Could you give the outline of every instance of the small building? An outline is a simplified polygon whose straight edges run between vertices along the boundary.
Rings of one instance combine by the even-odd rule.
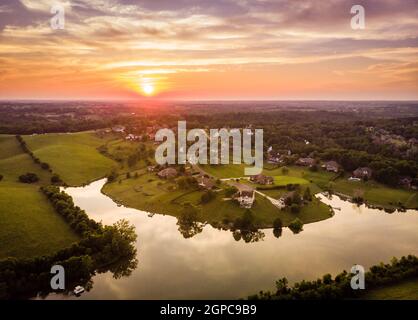
[[[176,177],[177,177],[178,173],[176,169],[174,168],[167,168],[162,170],[157,174],[160,178],[165,179],[172,179]]]
[[[335,172],[336,174],[339,170],[339,164],[335,161],[329,161],[325,163],[322,166],[324,169],[330,172]]]
[[[297,165],[312,167],[315,163],[315,159],[308,157],[306,158],[299,158],[296,162]]]
[[[255,200],[255,194],[254,190],[240,190],[235,197],[235,199],[239,202],[240,206],[240,207],[249,209],[252,207]]]
[[[279,153],[276,155],[269,154],[267,160],[268,163],[273,164],[279,164],[283,162],[282,156],[281,158]]]
[[[132,141],[140,141],[142,137],[137,135],[132,134],[128,134],[125,138],[125,140]]]
[[[372,171],[370,168],[366,167],[361,167],[357,169],[353,172],[353,177],[361,179],[370,179],[372,176]]]
[[[250,177],[250,181],[257,184],[265,185],[269,185],[273,184],[274,180],[273,177],[267,176],[260,174],[259,175],[255,175]]]
[[[120,125],[116,125],[118,126],[113,126],[112,129],[113,132],[118,133],[123,133],[125,131],[125,127]]]
[[[208,190],[212,190],[215,186],[215,182],[213,179],[203,176],[201,176],[196,179],[198,183],[198,186],[203,189]]]
[[[410,189],[412,186],[412,180],[413,182],[412,178],[408,177],[401,177],[399,181],[399,185],[405,188]]]

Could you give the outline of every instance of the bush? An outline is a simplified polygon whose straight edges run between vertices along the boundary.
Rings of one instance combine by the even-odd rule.
[[[47,170],[51,169],[50,168],[50,165],[47,163],[41,163],[41,165],[42,169]]]
[[[294,203],[294,204],[291,205],[291,212],[295,214],[300,212],[300,207],[299,205]]]
[[[296,234],[300,233],[303,229],[303,224],[301,220],[297,218],[291,222],[288,227],[294,234]]]
[[[204,204],[208,203],[209,202],[215,198],[216,196],[216,195],[213,191],[209,190],[205,192],[201,197],[201,203]]]
[[[51,177],[51,183],[54,184],[61,184],[62,182],[62,181],[59,175],[55,174]]]
[[[226,197],[230,197],[236,193],[237,191],[238,193],[238,189],[236,187],[230,186],[232,187],[228,187],[225,191],[225,195]]]
[[[36,174],[32,173],[29,173],[22,175],[19,177],[19,181],[23,183],[35,183],[39,181],[39,178]]]
[[[118,176],[116,172],[117,171],[112,171],[110,175],[107,177],[107,181],[110,183],[115,181],[116,180]]]

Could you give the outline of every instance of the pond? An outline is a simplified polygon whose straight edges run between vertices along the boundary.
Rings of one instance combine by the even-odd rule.
[[[288,228],[284,228],[281,237],[275,238],[272,229],[261,230],[266,235],[262,241],[247,243],[242,240],[236,241],[230,231],[219,230],[207,225],[195,236],[185,239],[179,231],[176,218],[166,215],[157,214],[150,216],[147,212],[119,206],[100,191],[106,181],[101,180],[84,187],[76,188],[67,188],[66,192],[73,197],[75,204],[86,210],[90,217],[105,224],[112,224],[120,219],[126,219],[135,226],[138,235],[137,248],[138,266],[129,277],[114,279],[110,272],[93,276],[93,289],[77,299],[229,299],[244,298],[261,290],[273,289],[276,278],[287,277],[291,283],[304,279],[313,280],[327,273],[336,274],[345,269],[349,271],[353,264],[360,264],[367,268],[382,261],[387,262],[394,256],[399,257],[410,254],[418,255],[418,211],[397,212],[390,214],[381,210],[358,206],[335,196],[328,198],[322,195],[317,195],[323,202],[339,209],[331,219],[303,226],[304,230],[298,234],[293,234]],[[75,297],[51,294],[47,299],[74,299]]]

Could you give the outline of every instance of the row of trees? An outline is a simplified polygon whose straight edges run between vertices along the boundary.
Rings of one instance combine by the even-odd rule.
[[[48,171],[53,174],[51,178],[51,183],[54,184],[62,184],[63,182],[59,175],[52,172],[52,170],[49,164],[45,162],[43,162],[31,151],[24,140],[21,135],[16,135],[16,138],[20,145],[23,151],[29,155],[37,165],[40,165],[42,169]],[[19,181],[26,183],[33,183],[39,181],[39,178],[37,179],[32,179],[24,176],[19,177]],[[26,176],[30,175],[34,178],[35,174],[31,173],[27,173]],[[31,181],[31,180],[35,180],[36,181]]]
[[[0,299],[21,298],[31,297],[39,293],[45,294],[50,292],[50,270],[53,265],[59,264],[65,267],[67,288],[71,289],[72,285],[88,283],[92,275],[98,272],[112,271],[115,277],[129,275],[137,266],[135,243],[137,238],[134,228],[127,221],[122,220],[111,226],[105,226],[90,219],[84,211],[74,205],[72,198],[54,186],[40,188],[57,211],[68,221],[71,228],[81,236],[81,240],[68,247],[48,256],[37,257],[32,259],[20,259],[10,258],[0,261]]]
[[[362,290],[353,290],[351,287],[351,280],[354,275],[344,270],[333,279],[330,274],[326,274],[320,279],[313,281],[302,281],[297,283],[292,287],[289,286],[286,278],[279,279],[276,283],[276,292],[264,292],[262,291],[258,294],[249,297],[249,299],[278,300],[312,300],[349,299],[361,296]],[[393,258],[390,264],[381,264],[371,267],[369,271],[365,273],[365,277],[367,289],[371,289],[398,282],[405,279],[414,278],[418,276],[418,257],[411,255],[399,259]]]

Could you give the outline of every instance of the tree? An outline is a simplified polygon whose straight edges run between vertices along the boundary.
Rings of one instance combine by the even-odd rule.
[[[225,189],[225,195],[226,197],[230,197],[239,191],[238,190],[236,187],[232,186]]]
[[[50,165],[47,163],[44,162],[42,163],[41,164],[42,169],[47,170],[51,169],[50,168]]]
[[[126,177],[126,179],[130,179],[131,177],[131,176],[130,172],[127,172]]]
[[[279,238],[282,234],[282,228],[283,224],[280,218],[276,218],[273,222],[273,235],[277,238]]]
[[[3,175],[0,174],[0,181],[4,180],[3,179]]]
[[[283,224],[280,218],[276,218],[273,222],[273,228],[276,229],[281,229],[283,225]]]
[[[54,174],[51,178],[51,183],[54,184],[61,184],[62,182],[62,181],[59,175],[58,174]]]
[[[116,171],[113,170],[109,176],[107,177],[107,181],[110,183],[115,181],[116,180],[118,176]]]
[[[303,200],[312,201],[312,197],[311,192],[309,187],[308,186],[305,190],[303,197],[305,199]]]
[[[287,175],[289,173],[289,169],[286,167],[282,167],[282,169],[281,170],[283,175]]]
[[[300,233],[303,229],[303,225],[302,221],[298,218],[296,218],[288,226],[291,231],[295,234],[296,234]]]
[[[202,193],[201,199],[201,203],[204,204],[208,203],[209,202],[214,199],[216,195],[212,190],[210,190],[206,191],[203,195]]]
[[[29,173],[22,175],[19,177],[19,181],[23,183],[35,183],[39,181],[39,178],[36,174],[32,173]]]

